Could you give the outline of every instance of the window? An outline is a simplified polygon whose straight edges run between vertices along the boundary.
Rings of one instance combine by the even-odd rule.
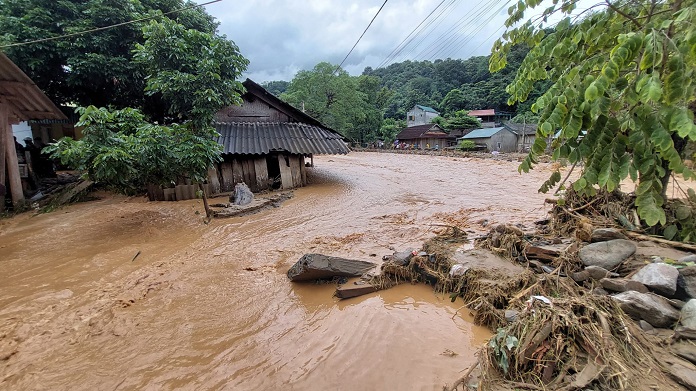
[[[409,121],[414,121],[415,119],[416,118],[412,115],[409,115],[408,118]]]
[[[502,147],[502,143],[501,142],[497,142],[497,148],[498,152]]]

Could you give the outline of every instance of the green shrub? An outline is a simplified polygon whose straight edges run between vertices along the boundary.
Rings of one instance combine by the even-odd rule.
[[[473,150],[476,148],[476,144],[473,141],[469,140],[461,140],[458,145],[458,148],[461,150],[466,151]]]

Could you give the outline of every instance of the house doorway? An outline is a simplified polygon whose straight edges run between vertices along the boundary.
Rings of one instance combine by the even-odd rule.
[[[269,182],[269,187],[274,190],[280,189],[282,185],[281,174],[279,163],[278,154],[270,154],[266,156],[266,160]]]

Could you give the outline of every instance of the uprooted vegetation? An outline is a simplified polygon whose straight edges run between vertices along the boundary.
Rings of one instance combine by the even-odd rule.
[[[582,269],[578,256],[579,243],[590,240],[593,227],[620,226],[628,229],[630,222],[636,230],[640,221],[632,222],[632,199],[619,193],[605,194],[589,201],[569,191],[565,204],[554,207],[550,220],[539,229],[539,233],[529,234],[512,225],[498,225],[476,243],[477,247],[487,249],[524,268],[519,273],[504,273],[497,269],[473,265],[455,273],[455,249],[468,241],[465,233],[456,227],[450,227],[425,243],[419,256],[415,256],[406,264],[384,262],[381,274],[372,278],[371,283],[381,290],[403,282],[422,282],[432,285],[436,291],[450,295],[453,301],[461,296],[465,307],[473,312],[475,323],[486,326],[496,334],[479,353],[477,389],[563,389],[570,390],[587,388],[614,390],[645,389],[679,389],[654,355],[655,345],[611,297],[592,294],[586,284],[579,283],[567,276]],[[563,249],[546,265],[544,271],[535,269],[535,261],[527,258],[527,248],[560,235],[575,238],[558,245]],[[445,390],[468,389],[473,367],[464,376]],[[634,270],[624,268],[619,270],[624,276]],[[507,313],[515,313],[511,320]]]

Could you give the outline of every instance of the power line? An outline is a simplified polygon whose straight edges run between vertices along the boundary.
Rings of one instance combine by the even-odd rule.
[[[10,44],[0,46],[0,49],[11,47],[22,46],[37,43],[50,41],[67,38],[85,34],[105,30],[130,24],[144,21],[156,18],[162,16],[174,13],[208,5],[221,1],[223,0],[213,0],[208,2],[200,4],[196,4],[186,7],[164,13],[134,20],[111,25],[92,29],[60,36],[46,38],[29,41]]]
[[[445,6],[435,18],[429,21],[420,33],[423,33],[422,37],[418,41],[414,43],[412,47],[403,57],[408,58],[416,51],[431,34],[435,32],[435,28],[443,23],[438,21],[447,11],[449,16],[452,11],[448,11],[450,7],[452,7],[457,0],[451,0],[451,2]]]
[[[408,39],[412,35],[418,30],[425,21],[429,19],[432,14],[436,12],[436,10],[447,0],[442,0],[414,29],[397,45],[397,47],[377,66],[377,70],[378,69],[385,65],[399,54],[411,41],[405,45],[404,44]]]
[[[348,53],[343,60],[338,66],[334,72],[334,73],[338,71],[358,44],[368,30],[376,18],[382,10],[388,1],[389,0],[385,0],[384,2],[372,19],[366,28]]]

